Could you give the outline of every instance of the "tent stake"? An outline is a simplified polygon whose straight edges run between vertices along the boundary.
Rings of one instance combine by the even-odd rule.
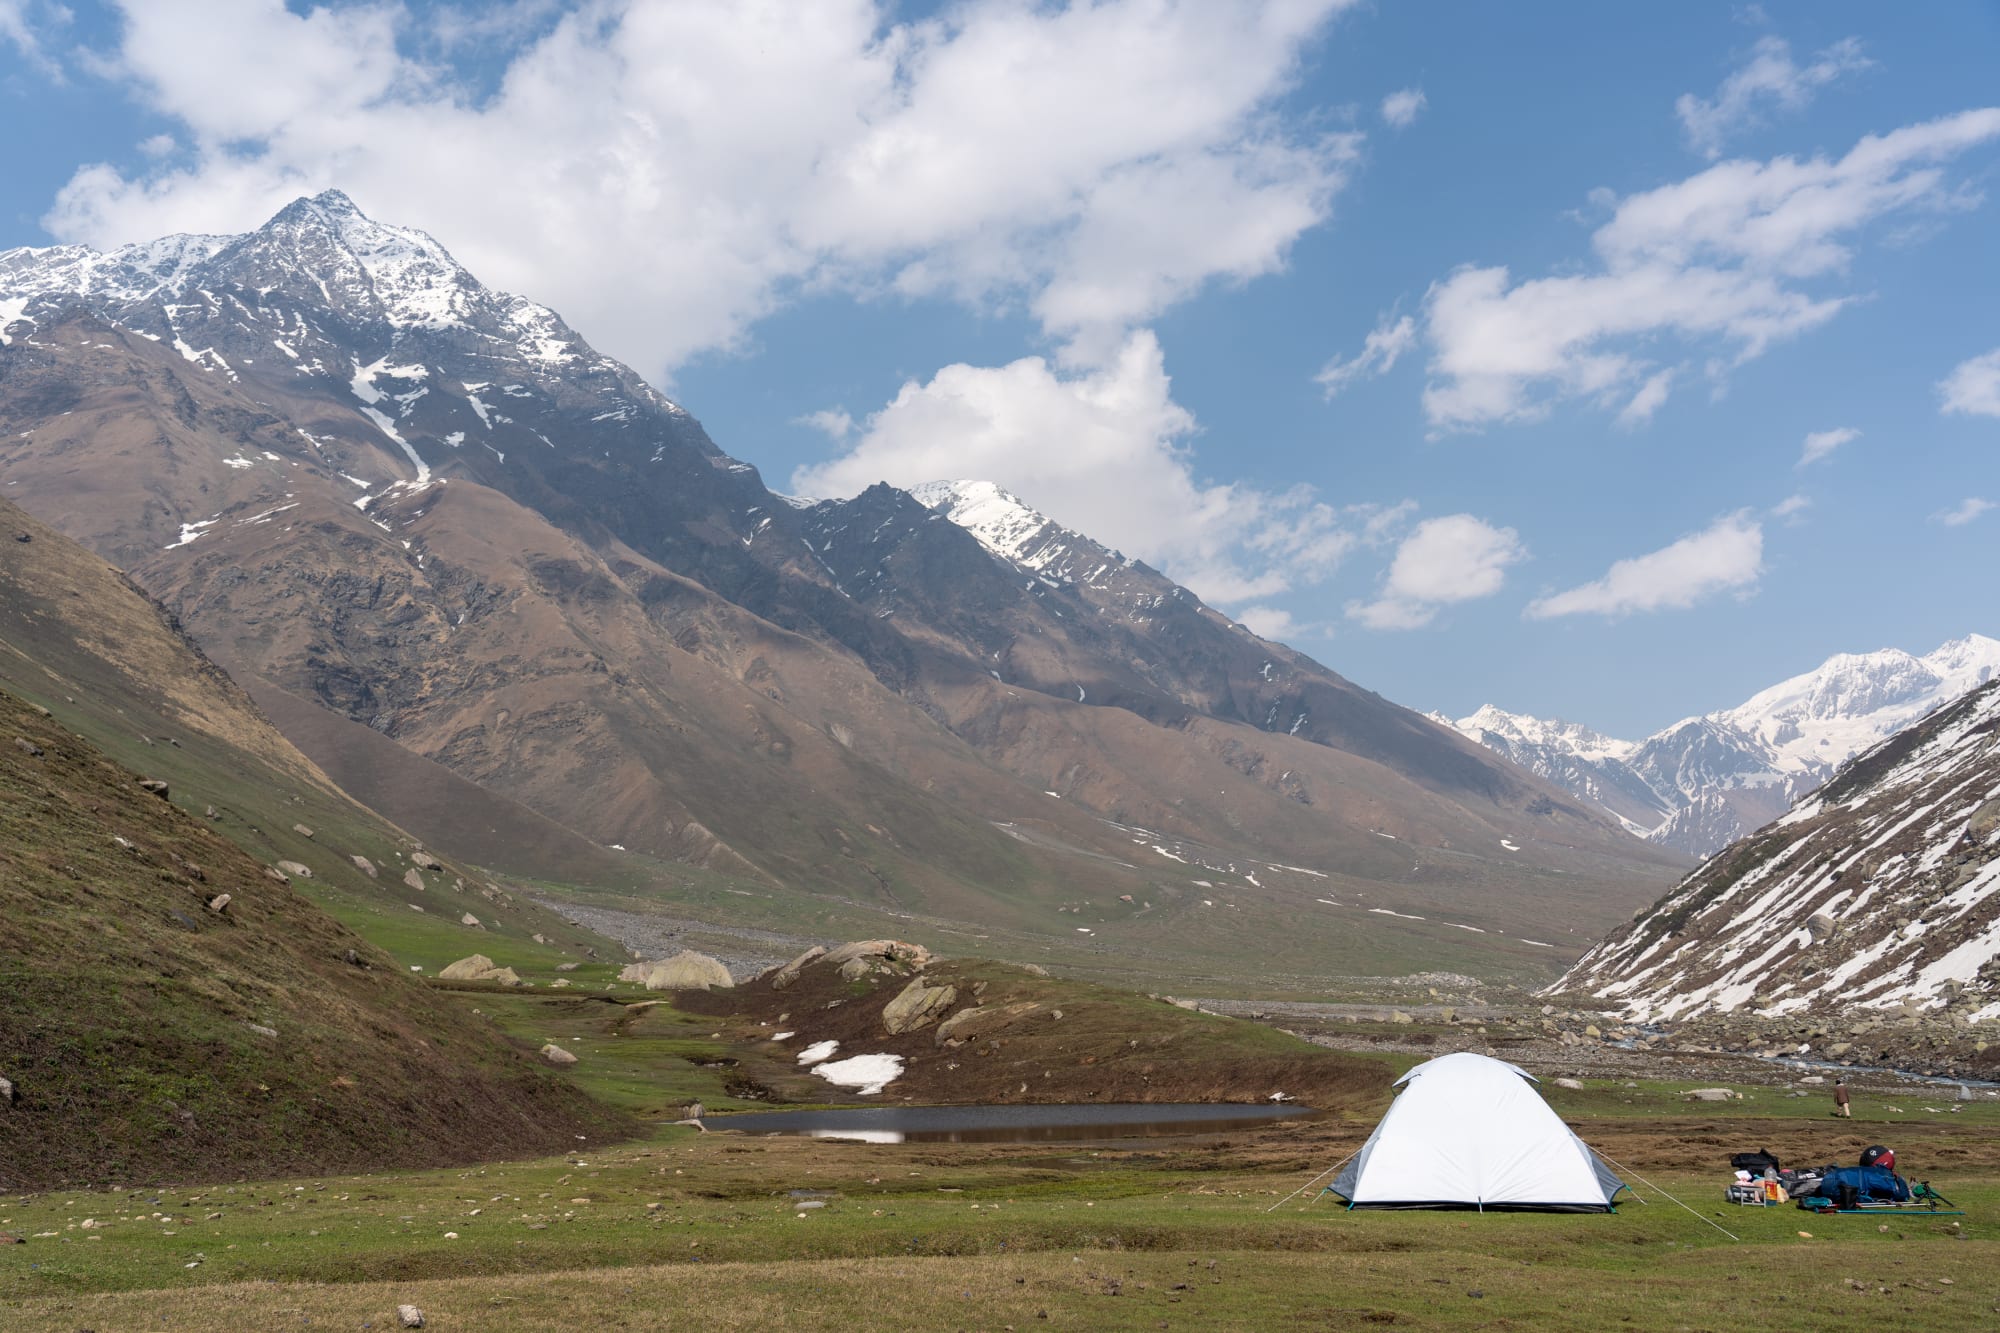
[[[1598,1151],[1597,1155],[1613,1166],[1646,1184],[1702,1221],[1720,1232],[1734,1241],[1741,1243],[1740,1238],[1690,1207],[1666,1191]]]
[[[1267,1209],[1266,1212],[1274,1211],[1310,1187],[1324,1177],[1335,1172],[1362,1149],[1359,1147],[1331,1167],[1317,1174],[1296,1190]]]

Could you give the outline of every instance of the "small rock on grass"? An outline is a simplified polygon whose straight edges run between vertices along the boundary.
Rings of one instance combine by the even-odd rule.
[[[420,1309],[412,1304],[402,1304],[397,1307],[397,1315],[402,1328],[421,1328],[425,1326],[425,1317]]]

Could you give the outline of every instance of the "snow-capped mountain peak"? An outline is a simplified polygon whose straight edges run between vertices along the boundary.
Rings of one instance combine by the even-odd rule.
[[[0,252],[0,306],[10,313],[0,320],[0,336],[9,323],[24,319],[35,323],[28,310],[79,301],[134,303],[181,290],[189,273],[234,239],[225,235],[178,234],[101,252],[82,245],[19,248]]]
[[[1521,743],[1535,745],[1558,745],[1574,756],[1585,759],[1628,758],[1638,748],[1634,743],[1611,738],[1586,726],[1557,719],[1543,719],[1511,713],[1488,703],[1462,720],[1446,723],[1471,736],[1475,732],[1485,732]]]
[[[214,256],[214,263],[259,291],[284,290],[297,297],[316,297],[349,315],[383,319],[397,327],[441,328],[464,323],[488,295],[485,288],[436,241],[421,230],[378,222],[363,214],[343,192],[331,190],[292,202],[258,230],[236,238]]]
[[[909,494],[926,506],[972,534],[987,550],[1050,581],[1060,583],[1095,583],[1110,571],[1130,563],[1122,555],[1077,532],[1063,527],[997,484],[979,479],[924,482],[909,488]]]
[[[1447,725],[1607,810],[1647,837],[1697,855],[1706,855],[1770,820],[1825,781],[1842,762],[2000,673],[2000,641],[1973,633],[1920,657],[1897,648],[1834,655],[1814,669],[1772,685],[1736,707],[1682,720],[1637,743],[1605,737],[1586,727],[1514,714],[1489,706]]]

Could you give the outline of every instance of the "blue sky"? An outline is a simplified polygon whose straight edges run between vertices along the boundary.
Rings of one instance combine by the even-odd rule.
[[[1991,578],[2000,537],[2000,215],[2000,8],[1990,3],[1655,6],[1144,3],[760,6],[738,3],[297,6],[248,0],[115,6],[0,0],[0,115],[34,130],[0,143],[0,247],[248,229],[293,195],[338,185],[379,218],[429,229],[487,282],[535,297],[670,390],[776,488],[834,495],[877,479],[991,476],[1054,516],[1167,569],[1216,604],[1394,700],[1462,715],[1485,701],[1631,736],[1733,702],[1832,653],[2000,632]]]

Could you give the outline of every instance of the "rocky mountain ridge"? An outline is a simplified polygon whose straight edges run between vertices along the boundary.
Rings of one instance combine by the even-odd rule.
[[[1608,737],[1580,725],[1513,714],[1489,705],[1460,720],[1431,716],[1612,815],[1639,837],[1704,857],[1774,819],[1829,778],[1839,765],[1917,719],[2000,673],[2000,641],[1973,633],[1920,657],[1898,649],[1833,656],[1816,669],[1768,687],[1737,707],[1682,720],[1636,743]]]
[[[1879,1013],[1948,1016],[1967,1023],[2000,1019],[2000,682],[1990,682],[1848,762],[1828,783],[1760,833],[1719,853],[1660,902],[1590,951],[1557,984],[1556,989],[1587,993],[1636,1017],[1666,1020],[1742,1010],[1775,1019],[1855,1008]]]
[[[1068,534],[1063,561],[1020,545],[1007,553],[892,487],[801,508],[716,447],[693,418],[533,304],[483,288],[426,235],[371,221],[332,192],[293,204],[246,237],[176,239],[98,259],[59,249],[1,255],[0,458],[18,502],[121,566],[170,607],[316,758],[421,836],[444,811],[366,788],[372,765],[333,762],[359,725],[594,840],[762,891],[799,886],[875,909],[1074,932],[1063,904],[1105,899],[1178,949],[1213,937],[1174,926],[1224,875],[1279,921],[1297,907],[1257,881],[1255,865],[1282,862],[1362,891],[1391,887],[1404,922],[1441,910],[1508,941],[1579,929],[1620,914],[1673,867],[1555,789],[1283,646],[1262,641],[1155,572]]]

